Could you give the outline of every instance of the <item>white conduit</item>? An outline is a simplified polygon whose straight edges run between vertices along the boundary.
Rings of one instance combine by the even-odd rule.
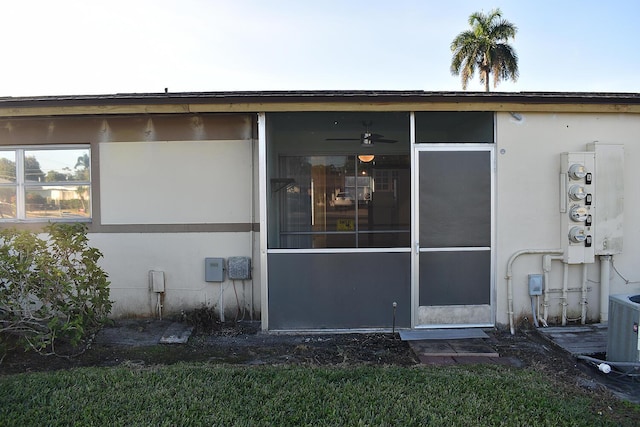
[[[566,326],[567,322],[567,317],[568,295],[568,266],[565,262],[563,272],[562,302],[562,311],[561,322],[562,326]]]
[[[510,330],[511,334],[515,335],[513,299],[513,293],[512,268],[515,261],[520,255],[529,254],[558,255],[563,254],[563,251],[559,249],[525,249],[517,252],[512,255],[509,260],[507,266],[506,278],[507,282],[508,309],[507,313],[509,318]]]
[[[581,314],[581,324],[586,324],[587,304],[587,286],[588,278],[587,280],[588,270],[588,266],[585,262],[583,265],[582,277],[581,298],[581,303],[582,307]]]
[[[564,257],[561,255],[554,256],[550,255],[544,255],[543,258],[543,278],[544,286],[543,309],[543,317],[542,315],[543,324],[547,325],[548,313],[548,309],[550,302],[550,281],[549,274],[551,270],[551,262],[555,260],[558,261],[563,261]],[[564,263],[562,268],[567,269],[568,265]]]

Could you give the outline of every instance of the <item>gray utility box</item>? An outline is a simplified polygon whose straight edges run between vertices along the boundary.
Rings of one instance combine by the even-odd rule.
[[[608,341],[607,352],[607,360],[611,362],[640,362],[640,343],[638,331],[638,327],[640,320],[640,294],[638,295],[610,295],[609,300]]]
[[[237,256],[229,257],[227,261],[228,265],[227,272],[229,279],[234,280],[247,280],[251,279],[251,260],[249,257]]]
[[[205,282],[224,282],[224,258],[205,258]]]

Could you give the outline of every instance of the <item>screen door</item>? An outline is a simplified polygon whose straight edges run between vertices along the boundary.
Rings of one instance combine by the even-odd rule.
[[[488,326],[493,324],[492,301],[492,250],[493,146],[460,144],[424,146],[416,148],[417,169],[416,186],[417,211],[415,216],[417,241],[416,246],[415,302],[416,306],[414,323],[416,327],[441,327]]]

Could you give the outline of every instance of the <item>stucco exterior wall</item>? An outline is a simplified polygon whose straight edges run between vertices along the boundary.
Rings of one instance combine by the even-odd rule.
[[[636,114],[554,113],[524,113],[497,113],[496,142],[496,299],[496,322],[502,324],[508,323],[506,270],[509,258],[518,251],[525,249],[559,249],[563,237],[560,228],[559,188],[560,154],[564,152],[581,152],[587,150],[587,144],[596,141],[603,144],[624,144],[624,248],[621,254],[613,256],[613,262],[617,270],[631,283],[627,284],[612,268],[610,293],[640,293],[640,225],[636,219],[640,204],[639,180],[635,171],[640,163],[640,116]],[[514,312],[516,319],[521,316],[531,317],[530,299],[528,294],[527,274],[542,273],[542,255],[522,255],[515,261],[513,269],[514,301]],[[600,264],[596,256],[596,262],[587,266],[588,303],[587,315],[588,321],[598,321],[600,298]],[[570,292],[568,302],[568,318],[580,318],[580,292]],[[582,283],[582,265],[571,265],[569,271],[569,288],[579,288]],[[554,292],[549,305],[549,321],[558,321],[561,311],[560,294]],[[553,262],[550,280],[551,288],[562,288],[562,263]]]
[[[166,315],[178,313],[182,310],[205,307],[219,311],[221,289],[223,289],[225,313],[233,319],[237,314],[238,301],[249,319],[251,303],[256,307],[254,313],[259,316],[260,299],[259,288],[252,280],[242,281],[235,281],[238,300],[233,289],[234,283],[225,276],[225,282],[205,282],[205,258],[212,257],[249,256],[255,259],[252,255],[251,233],[102,233],[91,235],[91,244],[100,249],[104,255],[100,265],[108,272],[111,283],[111,298],[114,302],[111,317],[152,317],[157,315],[156,304],[156,295],[150,291],[149,280],[149,270],[163,271],[165,275],[164,311]]]
[[[219,312],[222,304],[227,317],[235,319],[239,306],[246,319],[260,317],[259,233],[254,230],[258,212],[257,169],[257,144],[251,139],[179,141],[108,142],[98,144],[99,174],[100,227],[90,234],[91,243],[103,252],[102,266],[108,272],[111,283],[112,318],[157,316],[157,295],[150,290],[149,270],[164,271],[166,290],[163,297],[163,311],[166,316],[197,308],[207,307]],[[228,258],[234,256],[251,257],[252,280],[231,282],[226,271],[223,283],[205,281],[205,258]]]
[[[102,224],[179,224],[202,223],[251,223],[252,145],[251,140],[213,141],[136,142],[100,143],[100,191]]]

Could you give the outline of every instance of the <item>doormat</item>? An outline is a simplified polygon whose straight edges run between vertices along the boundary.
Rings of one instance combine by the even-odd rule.
[[[403,330],[399,331],[400,336],[402,341],[433,340],[447,340],[460,339],[483,338],[490,338],[485,332],[480,329],[425,329],[423,330]]]

